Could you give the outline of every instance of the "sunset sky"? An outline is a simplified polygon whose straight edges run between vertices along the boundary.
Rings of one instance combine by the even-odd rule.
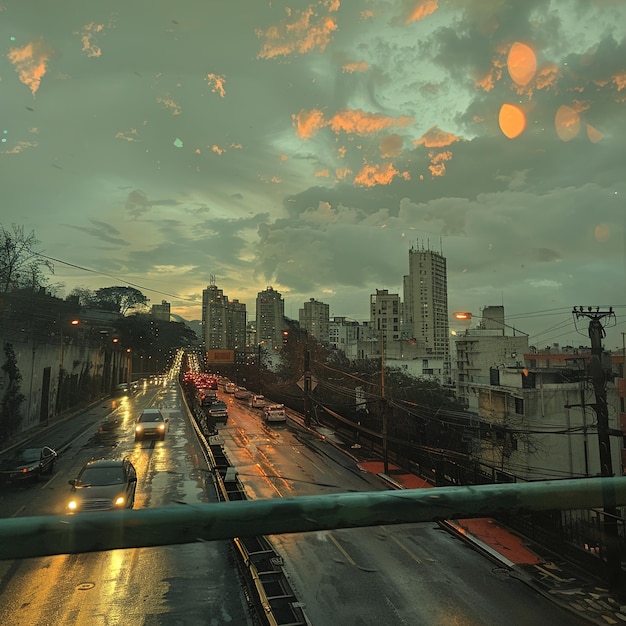
[[[314,298],[330,305],[330,315],[368,320],[370,294],[381,288],[401,295],[411,245],[442,251],[447,259],[449,310],[479,312],[484,306],[504,304],[508,323],[530,334],[531,345],[588,345],[585,321],[574,325],[573,306],[615,307],[615,327],[608,330],[607,347],[621,347],[626,326],[626,8],[625,0],[317,0],[178,0],[0,0],[0,224],[34,230],[44,254],[56,260],[52,283],[64,285],[59,296],[78,286],[92,288],[123,284],[138,285],[154,304],[168,299],[174,312],[189,320],[200,318],[201,291],[212,281],[231,299],[239,299],[254,316],[256,294],[270,285],[284,295],[286,316],[296,319],[304,301]]]

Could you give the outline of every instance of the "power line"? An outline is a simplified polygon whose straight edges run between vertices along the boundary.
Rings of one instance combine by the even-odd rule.
[[[188,303],[198,304],[198,300],[193,300],[179,295],[150,288],[126,280],[126,279],[99,271],[88,268],[65,261],[39,253],[36,253],[36,255],[43,258],[60,264],[87,272],[106,277],[123,283],[127,285],[144,291],[148,291],[180,300]]]

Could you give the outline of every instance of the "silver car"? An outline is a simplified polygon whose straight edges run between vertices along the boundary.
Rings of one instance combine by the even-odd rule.
[[[135,441],[139,441],[147,437],[155,437],[164,440],[167,428],[168,422],[159,409],[155,408],[149,408],[143,410],[135,424]]]
[[[102,459],[89,461],[82,469],[77,478],[69,481],[72,488],[67,504],[67,512],[72,513],[91,511],[118,510],[125,508],[130,509],[134,506],[137,480],[137,476],[135,468],[128,458],[117,460]]]

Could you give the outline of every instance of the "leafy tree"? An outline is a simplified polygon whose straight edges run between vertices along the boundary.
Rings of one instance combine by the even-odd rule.
[[[10,437],[17,429],[21,420],[21,406],[26,397],[20,391],[22,375],[18,368],[16,356],[12,344],[6,342],[3,349],[7,360],[1,367],[8,379],[8,383],[6,387],[5,392],[0,403],[0,440]]]
[[[68,299],[76,299],[81,307],[85,308],[89,308],[96,305],[96,296],[93,290],[83,287],[78,286],[73,289],[68,295]]]
[[[43,268],[47,267],[53,273],[53,264],[39,255],[35,249],[40,242],[36,238],[33,230],[26,235],[23,226],[14,224],[9,229],[0,223],[0,293],[6,293],[14,289],[27,287],[34,291],[47,282],[43,274]]]
[[[132,307],[138,304],[143,305],[147,305],[148,299],[140,290],[127,286],[115,286],[102,288],[95,291],[95,305],[100,308],[121,313],[123,315]]]

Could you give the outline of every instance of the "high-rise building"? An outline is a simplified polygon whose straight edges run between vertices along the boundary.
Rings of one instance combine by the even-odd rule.
[[[305,302],[302,309],[299,309],[299,321],[300,327],[316,338],[320,343],[328,343],[330,338],[329,335],[329,305],[318,301],[312,298],[307,302]]]
[[[284,319],[284,301],[281,294],[269,285],[265,290],[258,293],[256,301],[256,341],[260,344],[265,344],[267,349],[273,349],[282,345],[282,332],[286,327]]]
[[[227,296],[214,284],[210,284],[203,292],[202,317],[202,332],[206,350],[223,349],[233,350],[245,347],[246,337],[246,306],[236,299],[230,302]]]
[[[164,300],[162,300],[161,304],[153,304],[151,308],[151,313],[152,319],[160,321],[170,321],[170,303]]]
[[[400,339],[400,333],[402,306],[399,294],[390,294],[387,289],[381,290],[377,289],[375,294],[370,295],[370,326],[375,332],[377,337],[385,342],[385,346],[389,346],[392,342]]]
[[[404,329],[418,342],[424,346],[425,353],[434,357],[443,358],[445,371],[449,376],[450,356],[446,258],[441,254],[423,247],[412,247],[409,251],[409,274],[404,276]]]

